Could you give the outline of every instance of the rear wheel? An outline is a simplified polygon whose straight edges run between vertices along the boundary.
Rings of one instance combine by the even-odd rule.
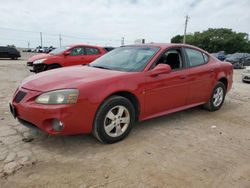
[[[210,111],[215,111],[219,109],[220,109],[224,102],[226,91],[225,85],[221,82],[217,82],[217,83],[214,88],[209,101],[204,105],[205,108]]]
[[[129,100],[123,97],[119,96],[113,96],[109,98],[101,105],[96,114],[95,121],[94,119],[93,135],[100,141],[104,143],[114,143],[119,141],[125,138],[129,133],[135,120],[135,110],[133,106]]]

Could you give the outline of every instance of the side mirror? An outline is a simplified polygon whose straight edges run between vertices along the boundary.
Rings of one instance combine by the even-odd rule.
[[[167,74],[171,72],[172,70],[170,66],[166,64],[158,64],[154,69],[150,71],[151,73],[150,75],[154,77],[155,76],[162,74]]]
[[[71,52],[69,51],[65,51],[64,54],[66,56],[70,55]]]

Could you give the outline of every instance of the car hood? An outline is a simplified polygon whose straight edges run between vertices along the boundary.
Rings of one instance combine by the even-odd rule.
[[[27,78],[22,82],[21,87],[29,90],[38,91],[44,92],[59,89],[74,88],[78,88],[84,84],[89,84],[95,82],[99,80],[110,79],[108,78],[116,77],[120,75],[129,74],[128,72],[123,72],[103,69],[86,66],[80,66],[73,66],[64,68],[60,68],[43,72],[35,75],[33,75]]]
[[[52,56],[54,55],[43,53],[39,54],[33,56],[28,59],[28,62],[33,62],[40,59],[44,59]]]

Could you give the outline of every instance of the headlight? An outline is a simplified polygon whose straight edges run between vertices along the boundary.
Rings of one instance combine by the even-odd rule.
[[[40,59],[35,61],[32,63],[36,65],[37,64],[41,64],[47,59]]]
[[[57,90],[41,94],[41,95],[36,98],[36,103],[43,104],[72,104],[76,103],[78,98],[79,90],[75,89],[64,89],[60,90]]]

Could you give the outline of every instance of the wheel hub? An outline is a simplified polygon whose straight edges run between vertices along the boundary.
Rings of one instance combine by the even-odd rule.
[[[118,137],[122,135],[127,129],[130,122],[130,115],[128,109],[124,106],[119,106],[116,106],[109,110],[104,120],[104,129],[106,133],[107,134],[112,137]]]

